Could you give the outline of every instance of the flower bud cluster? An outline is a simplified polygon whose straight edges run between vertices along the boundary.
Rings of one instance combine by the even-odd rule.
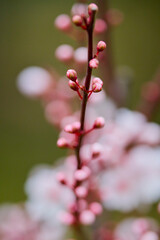
[[[94,58],[90,60],[89,65],[89,67],[93,69],[97,69],[99,65],[99,62],[97,58],[100,52],[104,51],[106,47],[106,43],[103,41],[99,41],[97,45],[97,52],[94,57]]]
[[[89,17],[84,13],[80,13],[80,15],[78,14],[73,15],[72,20],[72,21],[76,26],[80,27],[85,30],[87,30],[87,29],[89,25],[93,14],[95,14],[98,10],[98,8],[96,4],[92,3],[88,5],[88,13]]]
[[[61,213],[60,218],[61,222],[66,225],[72,225],[79,224],[88,225],[93,224],[96,218],[96,216],[100,215],[102,212],[102,206],[99,202],[93,201],[88,203],[87,199],[89,195],[90,191],[90,187],[87,183],[90,176],[91,176],[91,172],[90,168],[84,165],[83,164],[81,168],[77,170],[76,170],[73,177],[74,182],[70,185],[68,182],[67,178],[64,173],[60,172],[57,174],[57,178],[58,182],[70,188],[74,193],[78,201],[71,203],[68,207],[68,211]],[[78,219],[77,216],[77,212],[78,214]]]
[[[63,213],[61,216],[61,220],[64,224],[68,225],[81,224],[88,225],[92,224],[95,220],[97,215],[100,215],[102,211],[102,207],[100,203],[95,201],[91,202],[88,200],[90,192],[94,190],[91,190],[90,178],[91,178],[92,171],[87,163],[80,161],[78,164],[78,157],[77,160],[77,167],[73,174],[73,180],[70,184],[65,174],[61,172],[57,175],[57,179],[60,184],[64,185],[69,188],[74,194],[77,200],[68,207],[68,211]],[[84,135],[89,133],[94,130],[104,127],[105,122],[103,117],[99,117],[95,119],[95,121],[90,129],[84,129],[82,122],[76,121],[66,125],[65,124],[64,131],[65,134],[73,134],[74,140],[70,142],[70,137],[66,137],[72,135],[67,135],[58,139],[57,143],[58,147],[63,148],[78,149],[80,141]],[[69,69],[66,73],[67,78],[69,79],[68,84],[71,89],[77,93],[81,100],[86,101],[88,100],[92,93],[96,93],[101,91],[103,86],[103,82],[100,78],[94,77],[91,81],[91,76],[90,74],[91,85],[91,89],[85,85],[81,85],[78,79],[77,72],[73,69]],[[91,3],[88,7],[88,14],[81,14],[77,13],[72,16],[72,21],[76,26],[80,27],[85,30],[89,31],[91,24],[94,25],[94,18],[95,14],[98,10],[97,4]],[[93,58],[88,63],[88,69],[96,69],[99,65],[98,54],[103,51],[106,47],[106,43],[102,41],[97,43],[96,51],[97,51]],[[95,158],[101,154],[101,149],[95,146],[92,152],[93,158]],[[100,201],[99,200],[98,196],[96,200]]]
[[[101,91],[103,86],[103,82],[100,78],[96,77],[92,80],[92,89],[88,91],[85,90],[85,86],[83,86],[79,85],[79,83],[77,79],[77,72],[75,70],[71,69],[69,69],[66,74],[66,76],[70,79],[68,85],[69,83],[69,86],[72,90],[77,91],[77,92],[81,99],[82,99],[82,95],[80,94],[79,90],[86,91],[88,94],[89,92],[88,97],[90,97],[90,96],[93,92],[97,93],[95,92],[99,92]],[[94,68],[96,68],[96,63],[97,65],[98,61],[97,59],[93,59],[90,61],[90,65],[95,66]]]

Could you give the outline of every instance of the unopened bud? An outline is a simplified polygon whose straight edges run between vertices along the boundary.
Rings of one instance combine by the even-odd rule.
[[[97,45],[97,51],[99,52],[103,51],[106,47],[106,43],[103,41],[99,41]]]
[[[83,213],[82,211],[79,218],[81,223],[85,225],[89,225],[93,224],[93,223],[95,220],[95,216],[92,211],[88,210],[84,210]]]
[[[77,197],[81,198],[85,198],[87,196],[88,192],[89,191],[85,188],[87,187],[80,186],[75,189],[75,194],[76,192]]]
[[[72,22],[77,26],[81,26],[83,21],[82,22],[82,17],[78,15],[74,15],[72,19]]]
[[[103,81],[99,78],[97,77],[93,79],[92,82],[92,88],[93,92],[100,92],[101,91],[103,86]]]
[[[78,122],[75,122],[71,124],[66,125],[64,129],[66,132],[71,133],[75,133],[79,131],[80,129],[80,122],[76,121]]]
[[[82,169],[76,170],[75,175],[75,179],[79,181],[83,181],[87,179],[90,175],[91,173],[89,168],[87,167],[83,167]]]
[[[77,72],[73,69],[69,69],[66,74],[67,77],[71,80],[75,82],[77,79]]]
[[[95,120],[94,125],[93,127],[96,128],[100,128],[104,127],[105,123],[105,121],[103,117],[99,117]]]
[[[69,80],[68,84],[69,86],[72,90],[77,91],[78,89],[78,87],[76,83],[71,80]]]
[[[73,225],[75,221],[75,217],[70,213],[68,212],[64,212],[60,214],[59,218],[62,223],[68,226],[72,225],[72,223]]]
[[[98,6],[96,4],[93,3],[89,4],[88,9],[88,11],[89,15],[93,13],[91,12],[97,12],[98,10]]]
[[[92,158],[94,158],[99,157],[103,150],[102,145],[98,143],[94,143],[92,146],[91,150],[92,154]]]
[[[92,202],[94,203],[91,203],[89,207],[92,212],[96,215],[100,215],[102,212],[102,205],[101,204],[97,202]]]
[[[72,126],[73,125],[69,124],[65,126],[64,131],[70,133],[72,133]]]
[[[68,147],[68,143],[66,139],[64,138],[59,138],[57,142],[57,146],[60,148],[64,148]]]
[[[80,130],[81,124],[79,121],[77,121],[73,123],[72,126],[73,131],[76,132]]]
[[[89,63],[89,67],[94,69],[98,68],[99,63],[98,59],[94,58],[90,60]]]
[[[59,182],[64,185],[66,185],[66,178],[64,174],[65,173],[59,172],[56,177],[57,177],[58,182]]]

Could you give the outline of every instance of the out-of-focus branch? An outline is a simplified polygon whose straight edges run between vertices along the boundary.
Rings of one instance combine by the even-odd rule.
[[[139,106],[137,107],[139,111],[140,111],[144,114],[145,114],[149,121],[150,120],[151,120],[158,107],[160,106],[160,68],[159,68],[155,76],[152,81],[150,81],[146,83],[142,86],[141,99]]]

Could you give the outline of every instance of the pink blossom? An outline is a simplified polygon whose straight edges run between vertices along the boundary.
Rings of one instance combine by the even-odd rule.
[[[97,202],[94,202],[90,204],[89,207],[92,212],[96,215],[100,215],[101,214],[103,209],[102,210],[102,205],[101,204]]]
[[[45,107],[45,115],[48,121],[52,124],[60,126],[59,125],[61,124],[61,120],[65,117],[70,115],[71,114],[71,110],[69,105],[65,101],[61,100],[54,100],[56,101],[52,101],[48,103]]]
[[[60,15],[56,18],[54,23],[57,28],[62,31],[66,31],[67,32],[71,30],[71,22],[70,17],[66,14],[62,14]]]
[[[95,34],[100,34],[104,33],[107,29],[107,25],[105,21],[102,19],[96,19],[95,23],[95,27],[94,30]]]
[[[73,49],[70,45],[64,44],[62,45],[61,45],[57,48],[55,52],[55,57],[56,55],[57,59],[65,63],[66,63],[70,62],[73,58],[73,53],[74,53]]]
[[[74,59],[77,64],[86,64],[87,62],[88,51],[86,47],[81,47],[77,48],[74,52]]]

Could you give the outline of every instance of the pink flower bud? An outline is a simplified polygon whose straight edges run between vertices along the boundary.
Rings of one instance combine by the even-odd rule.
[[[64,148],[68,147],[68,144],[66,139],[64,138],[59,138],[57,142],[57,146],[60,148]]]
[[[70,124],[69,124],[65,126],[64,131],[69,133],[73,133],[72,125]]]
[[[72,22],[77,26],[81,26],[83,21],[81,16],[77,15],[74,15],[72,18]]]
[[[92,158],[96,158],[97,157],[101,154],[103,150],[102,145],[98,143],[94,143],[92,146],[91,150],[92,154]]]
[[[96,79],[95,77],[92,81],[92,88],[93,92],[100,92],[102,90],[103,84],[103,83],[101,79],[96,77]]]
[[[99,52],[103,51],[106,47],[106,43],[103,41],[99,41],[97,45],[97,51]]]
[[[85,198],[87,196],[88,192],[88,191],[85,187],[81,186],[80,186],[76,188],[75,191],[76,195],[80,198]]]
[[[76,83],[71,80],[69,80],[68,84],[69,86],[72,90],[77,91],[78,89],[78,87]]]
[[[79,131],[80,129],[80,122],[76,121],[78,122],[75,122],[71,124],[66,125],[64,129],[66,132],[71,133],[75,133]]]
[[[89,225],[93,224],[93,223],[95,220],[95,216],[92,211],[88,210],[84,210],[80,215],[79,219],[81,223],[85,225]]]
[[[102,205],[101,204],[97,202],[94,202],[90,204],[89,207],[92,212],[96,215],[100,215],[102,212]]]
[[[77,72],[73,69],[69,69],[66,74],[67,77],[71,80],[75,82],[77,79]]]
[[[75,222],[75,218],[72,214],[67,212],[64,212],[60,214],[59,218],[62,223],[68,226],[73,225]]]
[[[83,172],[84,170],[88,178],[90,176],[91,172],[90,168],[86,166],[83,166],[82,168]]]
[[[83,181],[87,179],[90,175],[90,169],[87,167],[83,167],[82,169],[76,170],[75,175],[74,175],[76,180],[81,181]]]
[[[59,182],[64,185],[66,185],[66,178],[63,172],[59,172],[56,177],[57,177],[58,182]]]
[[[76,132],[80,130],[81,124],[79,121],[77,121],[73,123],[72,126],[74,132]]]
[[[91,12],[97,12],[98,10],[98,6],[96,4],[92,3],[88,5],[88,11],[89,15],[93,13]]]
[[[143,235],[140,239],[141,240],[159,240],[159,237],[158,236],[155,232],[149,231],[144,234]]]
[[[62,45],[61,45],[57,48],[55,52],[55,56],[56,56],[58,60],[63,62],[66,63],[70,62],[73,58],[73,53],[74,53],[73,49],[70,45],[64,44]]]
[[[70,30],[71,28],[71,21],[69,16],[65,14],[62,14],[60,15],[56,18],[54,23],[57,28],[58,29],[63,31],[67,31],[66,32]]]
[[[89,63],[90,68],[93,68],[94,69],[98,68],[99,63],[98,59],[94,58],[90,60]]]
[[[94,30],[94,33],[97,34],[101,34],[105,32],[107,30],[107,26],[106,22],[102,19],[96,19]]]
[[[105,121],[103,117],[99,117],[95,120],[94,125],[93,127],[96,128],[100,128],[104,127],[105,123]]]

